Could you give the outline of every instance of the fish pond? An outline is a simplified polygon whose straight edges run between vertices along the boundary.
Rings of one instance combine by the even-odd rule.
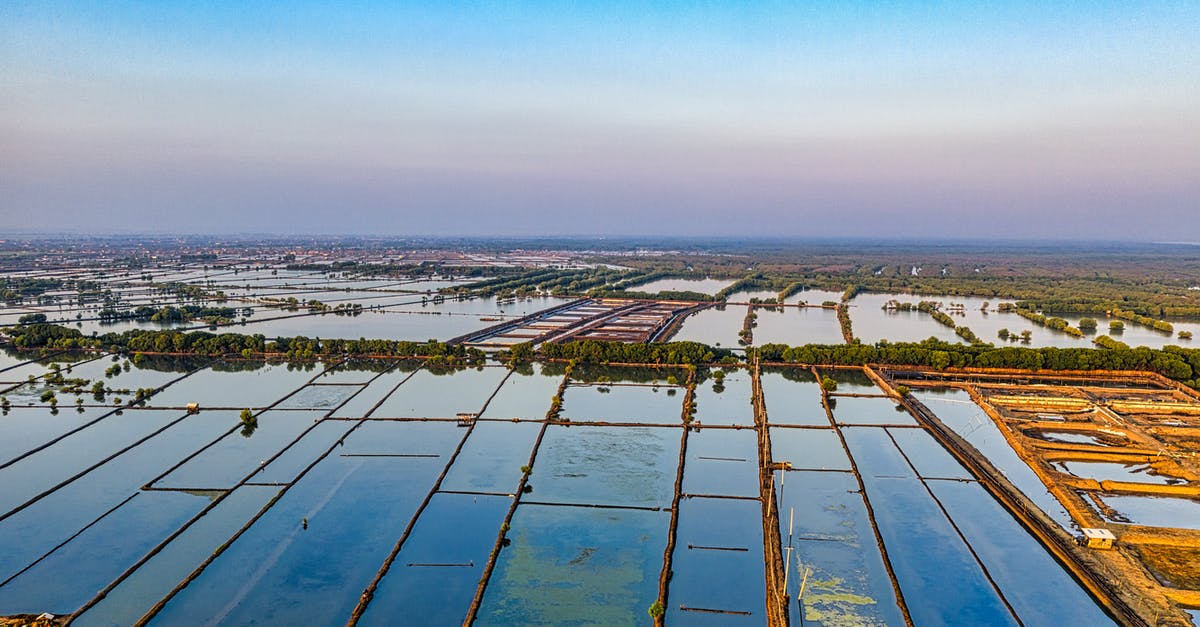
[[[436,369],[411,359],[296,364],[202,359],[127,359],[96,355],[30,360],[14,353],[0,364],[0,392],[12,402],[0,424],[0,615],[53,613],[81,625],[228,624],[639,625],[660,611],[667,624],[764,625],[772,597],[772,568],[784,567],[791,624],[1103,624],[1109,620],[1088,595],[917,421],[859,373],[848,371],[705,369],[579,366],[569,372],[563,363]],[[986,449],[989,435],[951,392],[926,393],[928,404]],[[1155,524],[1140,502],[1110,498],[1110,509]],[[54,375],[68,370],[86,391],[74,392]],[[822,392],[817,376],[839,379],[837,392]],[[1171,522],[1193,515],[1173,506]],[[151,389],[137,399],[128,390]],[[761,387],[762,407],[751,402]]]

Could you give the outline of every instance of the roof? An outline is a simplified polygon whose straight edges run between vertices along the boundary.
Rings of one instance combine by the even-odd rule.
[[[1112,532],[1107,529],[1097,528],[1083,528],[1082,530],[1085,536],[1089,538],[1116,540],[1116,536]]]

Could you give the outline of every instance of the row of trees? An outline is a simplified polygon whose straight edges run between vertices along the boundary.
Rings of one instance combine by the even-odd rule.
[[[1168,346],[1162,349],[1130,348],[1118,342],[1110,344],[1104,350],[1087,348],[1055,348],[1001,347],[953,344],[931,338],[920,343],[894,343],[831,345],[809,345],[794,347],[777,344],[766,344],[757,349],[761,360],[808,364],[853,365],[880,364],[922,366],[935,369],[956,368],[1003,368],[1037,370],[1141,370],[1154,372],[1199,388],[1200,350]]]
[[[836,314],[839,321],[841,331],[847,342],[854,342],[854,338],[852,324],[847,305],[843,302],[836,305]]]
[[[995,347],[988,344],[960,345],[931,338],[919,343],[892,343],[789,346],[771,343],[749,351],[766,361],[837,365],[893,364],[935,368],[1004,368],[1038,370],[1146,370],[1200,387],[1200,350],[1169,346],[1162,349],[1133,348],[1102,335],[1095,343],[1104,348],[1059,348]],[[432,341],[418,342],[372,339],[345,340],[296,337],[269,340],[262,335],[217,334],[194,332],[136,330],[87,338],[77,330],[50,324],[35,324],[6,329],[6,341],[17,347],[53,349],[92,348],[128,353],[175,353],[213,356],[279,354],[295,359],[310,359],[322,356],[377,356],[428,357],[449,365],[482,363],[486,356],[478,349]],[[729,351],[694,342],[647,344],[585,340],[560,344],[545,344],[535,352],[529,344],[516,345],[501,357],[516,362],[544,359],[570,360],[580,363],[704,364],[737,362]]]
[[[1018,307],[1014,311],[1021,316],[1040,326],[1042,326],[1068,334],[1077,337],[1084,337],[1084,332],[1078,328],[1071,327],[1068,321],[1064,319],[1056,317],[1047,317],[1044,315],[1024,308]]]
[[[141,320],[157,322],[185,322],[199,319],[214,322],[226,322],[231,321],[239,315],[248,316],[253,315],[253,310],[249,308],[239,309],[231,307],[209,307],[192,304],[187,304],[176,307],[172,305],[157,308],[150,306],[139,306],[135,308],[122,310],[107,306],[99,311],[98,316],[102,322],[113,322],[119,320]]]
[[[1132,311],[1115,308],[1110,312],[1114,317],[1133,322],[1140,325],[1150,328],[1154,330],[1169,334],[1173,333],[1174,329],[1173,325],[1165,321],[1138,314]]]
[[[29,297],[38,297],[48,291],[61,289],[65,283],[60,279],[46,278],[12,277],[5,277],[0,285],[0,301],[8,303],[20,303]]]
[[[76,329],[49,324],[36,324],[7,329],[8,342],[19,348],[36,349],[101,349],[117,352],[190,354],[212,356],[242,356],[247,358],[264,354],[282,354],[291,359],[310,359],[321,356],[374,356],[433,357],[449,363],[481,363],[487,356],[478,349],[435,341],[418,342],[378,339],[360,339],[356,340],[308,338],[303,336],[277,338],[269,341],[263,334],[248,335],[233,333],[214,334],[202,331],[187,332],[167,330],[134,330],[91,337],[85,336]]]
[[[557,344],[545,344],[537,350],[537,357],[544,359],[574,360],[581,363],[633,363],[656,364],[708,364],[723,360],[733,359],[730,351],[695,342],[672,342],[657,344],[642,344],[588,340]]]

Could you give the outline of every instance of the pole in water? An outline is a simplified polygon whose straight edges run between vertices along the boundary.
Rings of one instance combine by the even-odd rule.
[[[302,528],[307,531],[308,526],[308,522],[306,517],[302,518]]]
[[[790,569],[790,563],[791,555],[793,547],[789,545],[786,549],[787,551],[787,556],[785,559],[785,566],[784,589],[785,595],[788,588],[789,575]]]
[[[789,509],[789,530],[788,537],[787,556],[785,559],[785,568],[784,587],[785,595],[788,586],[790,567],[790,561],[793,548],[793,534],[794,512],[794,506]]]
[[[807,580],[811,572],[811,567],[806,567],[800,588],[797,597],[801,625],[803,626],[805,621],[804,616],[804,610],[803,597],[806,586]]]

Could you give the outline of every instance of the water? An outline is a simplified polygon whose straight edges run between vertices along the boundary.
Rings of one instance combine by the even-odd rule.
[[[669,507],[672,499],[682,429],[658,427],[620,427],[556,426],[548,427],[537,456],[531,480],[534,489],[530,498],[541,502],[591,504],[633,507]]]
[[[116,577],[167,535],[207,505],[208,498],[181,492],[147,492],[136,494],[132,499],[84,530],[65,544],[0,588],[0,606],[12,611],[26,613],[50,612],[60,614],[70,613],[88,601],[101,588]],[[70,571],[70,577],[61,576]]]
[[[362,384],[311,384],[301,389],[277,405],[281,409],[331,409],[339,406],[362,389]]]
[[[3,469],[5,481],[0,486],[0,513],[7,512],[30,500],[38,498],[40,494],[104,461],[113,454],[146,438],[152,438],[157,431],[169,428],[183,419],[182,412],[166,410],[128,410],[119,415],[113,414],[85,430],[77,432],[8,465]]]
[[[86,627],[116,626],[133,624],[192,570],[265,505],[280,489],[274,487],[244,486],[234,491],[149,561],[122,582],[102,600],[79,617],[74,624]]]
[[[916,304],[923,300],[941,302],[945,312],[960,326],[968,326],[981,340],[1001,346],[1006,345],[1035,347],[1093,348],[1092,339],[1099,334],[1108,334],[1129,345],[1161,348],[1166,345],[1190,346],[1190,341],[1178,339],[1175,334],[1185,329],[1200,337],[1200,322],[1185,320],[1171,320],[1175,333],[1163,333],[1125,320],[1125,331],[1115,335],[1109,332],[1108,323],[1112,320],[1103,314],[1069,314],[1049,313],[1045,315],[1063,318],[1076,328],[1080,319],[1088,317],[1098,320],[1099,326],[1097,333],[1077,337],[1037,325],[1015,313],[1001,313],[996,309],[999,304],[1010,300],[960,296],[926,296],[898,293],[859,293],[851,302],[851,317],[855,334],[866,343],[875,343],[884,338],[892,342],[919,341],[932,336],[946,341],[963,343],[953,330],[937,322],[927,314],[916,311],[904,312],[882,310],[883,305],[892,300]],[[1008,329],[1012,336],[1028,330],[1032,336],[1029,343],[1006,341],[999,339],[1000,329]],[[952,304],[964,305],[961,311],[949,309]],[[989,306],[987,311],[981,310],[985,303]]]
[[[777,310],[765,308],[756,308],[757,324],[753,331],[754,344],[780,343],[796,346],[806,344],[839,344],[844,342],[836,310],[813,307],[785,307]]]
[[[482,625],[550,624],[559,625],[624,625],[645,624],[648,620],[647,611],[658,596],[657,584],[670,521],[670,513],[644,510],[522,505],[517,508],[508,535],[512,545],[502,549],[475,624]]]
[[[1106,462],[1068,461],[1055,461],[1050,464],[1069,474],[1099,481],[1109,481],[1128,482],[1165,485],[1186,483],[1185,479],[1157,473],[1147,464],[1125,464]]]
[[[430,488],[459,437],[454,426],[422,423],[371,423],[349,436],[345,447],[326,458],[293,486],[266,514],[162,609],[153,624],[245,624],[250,622],[327,624],[344,621]],[[419,453],[433,457],[382,457],[373,455]],[[318,604],[306,602],[315,597],[323,600]]]
[[[764,371],[761,375],[762,391],[770,423],[774,425],[796,425],[829,426],[829,421],[822,403],[822,396],[820,387],[808,371],[799,369],[791,369],[784,371]]]
[[[1031,431],[1026,434],[1053,442],[1093,445],[1096,446],[1110,446],[1114,445],[1114,436],[1084,432],[1056,431]],[[1128,442],[1123,438],[1121,438],[1121,444]]]
[[[974,478],[963,466],[924,429],[887,429],[888,434],[915,468],[919,476],[924,479],[944,479],[965,480]]]
[[[282,451],[314,426],[322,416],[321,412],[269,411],[257,416],[257,428],[251,433],[232,426],[230,432],[201,450],[193,457],[153,484],[157,488],[192,489],[226,489],[234,487],[240,480],[266,465],[267,461]],[[235,417],[230,415],[230,425],[238,424]]]
[[[1140,346],[1146,346],[1152,348],[1161,348],[1168,345],[1176,345],[1188,348],[1195,348],[1200,346],[1200,323],[1193,320],[1168,320],[1174,327],[1174,333],[1165,333],[1128,321],[1124,321],[1125,327],[1121,333],[1113,333],[1109,331],[1109,322],[1114,319],[1107,318],[1102,314],[1089,316],[1066,314],[1055,314],[1069,321],[1073,326],[1077,326],[1080,318],[1085,317],[1090,317],[1097,320],[1099,325],[1097,334],[1106,334],[1133,347]],[[1178,339],[1177,334],[1181,331],[1191,331],[1196,339],[1188,340]]]
[[[692,341],[704,343],[710,346],[731,349],[741,349],[738,333],[742,329],[747,311],[747,306],[730,305],[707,308],[689,316],[675,334],[668,339],[672,341]]]
[[[144,361],[113,379],[137,386],[164,379],[166,387],[145,409],[75,408],[19,407],[0,419],[0,450],[9,460],[63,435],[61,440],[0,470],[0,583],[0,615],[19,611],[69,613],[94,600],[96,604],[79,618],[83,625],[124,625],[136,621],[211,558],[152,621],[159,624],[344,624],[392,549],[404,541],[363,616],[364,623],[461,624],[533,453],[528,492],[522,493],[480,609],[479,624],[645,624],[663,566],[676,478],[683,462],[683,480],[667,618],[674,623],[761,624],[765,610],[758,457],[747,370],[730,369],[719,392],[710,373],[699,373],[697,422],[681,461],[683,386],[665,384],[668,375],[686,381],[684,369],[576,367],[562,413],[573,422],[547,426],[541,421],[562,379],[563,365],[430,372],[418,361],[361,361],[327,372],[325,363],[292,368],[274,363]],[[842,428],[859,463],[903,592],[919,623],[954,617],[994,617],[996,594],[978,586],[985,566],[1024,622],[1092,623],[1093,609],[1039,548],[923,429],[899,425]],[[796,624],[895,624],[904,622],[848,458],[821,405],[821,392],[810,371],[784,368],[762,373],[773,455],[794,469],[774,475]],[[839,421],[906,420],[889,399],[839,397]],[[958,412],[974,405],[929,401],[941,416],[985,448],[993,434]],[[834,370],[840,393],[879,392],[860,371]],[[952,520],[973,544],[981,560],[962,560],[962,539],[945,532]],[[258,427],[246,430],[238,417],[243,407],[256,408]],[[100,375],[112,362],[108,357],[72,369]],[[1112,497],[1117,512],[1142,515],[1138,505]],[[794,597],[806,568],[811,568],[801,610]],[[481,420],[461,425],[455,414],[484,409]],[[639,426],[583,425],[584,420],[643,423]],[[162,550],[130,573],[125,572],[159,546]],[[184,402],[200,403],[198,415],[182,410]],[[682,607],[736,612],[724,615],[690,611]],[[93,598],[108,585],[116,586],[104,599]],[[1039,571],[1021,579],[1026,563]]]
[[[576,422],[650,423],[655,424],[682,424],[683,388],[668,386],[655,387],[640,385],[590,385],[584,386],[572,385],[567,388],[563,396],[562,416]]]
[[[333,416],[343,418],[362,418],[367,416],[380,404],[400,385],[405,381],[415,376],[422,366],[422,362],[415,360],[396,361],[394,367],[373,379],[359,392],[341,406],[334,410]]]
[[[213,420],[202,414],[190,417],[147,441],[148,446],[139,446],[72,480],[23,509],[0,521],[0,538],[20,538],[20,542],[7,542],[4,551],[0,552],[0,582],[8,578],[137,493],[140,488],[178,460],[181,452],[189,449],[199,442],[211,440],[230,427],[225,420]],[[4,490],[11,494],[20,484],[8,470],[3,469]],[[33,489],[50,484],[53,480],[38,479]],[[73,459],[70,453],[58,461]],[[7,608],[0,607],[0,614],[9,613]],[[95,442],[89,446],[102,446]]]
[[[1066,530],[1074,530],[1076,526],[1073,520],[1054,496],[1049,492],[1036,474],[1013,450],[995,424],[978,405],[973,402],[966,391],[956,389],[945,388],[915,391],[913,395],[933,411],[939,419],[975,447],[1011,482],[1037,506]]]
[[[938,481],[930,483],[932,490],[959,527],[971,540],[971,544],[1025,625],[1106,625],[1114,623],[1091,599],[1087,593],[1009,514],[976,483]],[[1011,558],[1021,554],[1022,560],[1018,563]]]
[[[428,370],[420,370],[391,394],[373,414],[371,418],[454,418],[460,413],[477,414],[482,410],[485,402],[493,393],[507,374],[506,369],[499,367],[486,367],[478,369],[470,369],[449,373],[435,373]]]
[[[87,407],[81,413],[73,407],[67,406],[55,412],[45,407],[11,408],[6,415],[0,416],[0,431],[5,435],[0,441],[0,464],[10,462],[13,458],[86,425],[115,410],[104,408]]]
[[[663,291],[688,291],[712,295],[732,284],[732,280],[722,279],[704,278],[706,279],[662,279],[653,281],[630,288],[632,291],[653,294]]]
[[[917,425],[915,418],[890,398],[881,396],[875,397],[835,396],[831,394],[829,401],[835,421],[841,424],[858,424]],[[843,390],[843,385],[838,387]]]
[[[931,337],[950,342],[962,342],[952,329],[940,324],[927,314],[916,311],[883,311],[884,304],[890,300],[897,299],[909,302],[920,301],[920,297],[893,294],[859,293],[850,303],[849,309],[854,335],[865,343],[873,344],[883,339],[893,342],[919,342]]]
[[[1109,509],[1101,509],[1101,516],[1113,522],[1144,525],[1158,527],[1174,527],[1186,529],[1200,529],[1200,501],[1185,498],[1152,496],[1102,494],[1088,495],[1103,502]],[[1112,514],[1104,513],[1111,510]]]
[[[761,506],[758,501],[708,498],[692,498],[681,501],[675,548],[672,561],[673,576],[670,583],[667,622],[675,624],[718,625],[762,625],[766,621],[764,563],[761,527]],[[685,607],[737,613],[718,614],[685,610]]]
[[[462,624],[496,539],[496,534],[511,503],[511,498],[496,496],[480,496],[438,493],[430,502],[377,589],[359,625],[395,625],[401,616],[406,624],[441,625]]]
[[[790,614],[792,625],[904,625],[904,619],[873,533],[866,509],[853,476],[848,473],[789,471],[776,473],[775,492],[779,495],[780,533],[785,559],[789,560],[789,593],[803,605],[793,602]],[[807,570],[809,574],[804,595],[800,598],[800,587]]]
[[[544,297],[500,300],[496,298],[448,299],[438,304],[420,294],[337,290],[338,284],[317,284],[308,289],[271,292],[258,285],[244,295],[277,298],[294,297],[301,301],[318,300],[326,304],[357,303],[368,309],[355,316],[331,313],[308,314],[302,306],[297,312],[230,300],[227,306],[239,309],[249,306],[255,313],[243,321],[240,316],[234,324],[221,326],[217,330],[251,334],[262,334],[270,338],[297,336],[350,339],[367,338],[384,338],[420,341],[430,339],[445,340],[474,331],[495,323],[480,318],[515,318],[563,303],[567,299]],[[167,323],[132,320],[123,320],[103,323],[95,319],[78,321],[67,319],[63,323],[78,329],[86,335],[124,332],[133,329],[153,330],[198,328],[210,330],[203,321]],[[360,282],[344,284],[350,287],[372,287]],[[416,284],[400,284],[397,288],[412,289]]]
[[[519,418],[530,420],[539,420],[545,417],[547,411],[562,379],[562,375],[549,373],[545,367],[538,366],[536,374],[532,372],[524,373],[516,371],[501,385],[483,413],[483,417],[493,419]]]
[[[811,305],[821,305],[826,302],[831,302],[835,303],[840,302],[843,292],[817,289],[806,289],[790,296],[785,301],[785,303],[792,304],[797,304],[802,302]]]
[[[311,371],[289,367],[283,364],[245,364],[250,370],[236,369],[222,370],[215,366],[194,373],[151,398],[150,405],[154,407],[183,407],[190,403],[212,400],[214,404],[204,403],[201,408],[213,406],[231,408],[259,408],[266,407],[283,398],[321,372],[324,368],[316,367]],[[214,395],[213,390],[220,390],[220,395]]]
[[[0,381],[21,381],[23,377],[12,378],[11,372],[15,367],[32,359],[36,358],[36,354],[19,353],[15,351],[5,350],[0,350]],[[4,322],[0,321],[0,325],[5,324]]]
[[[726,376],[721,384],[710,378],[697,383],[695,390],[696,413],[693,419],[698,423],[708,425],[735,425],[752,426],[754,421],[753,408],[750,402],[752,392],[751,375],[745,369],[726,370]]]
[[[521,475],[521,467],[527,465],[535,441],[543,426],[536,423],[521,423],[479,422],[475,426],[441,485],[442,490],[511,494],[516,491]]]
[[[771,427],[770,432],[773,460],[777,462],[790,462],[794,470],[826,470],[851,471],[850,463],[836,432],[831,429],[808,429],[777,427]]]
[[[755,432],[748,430],[734,431],[710,429],[703,429],[689,434],[685,462],[685,469],[682,488],[684,494],[732,496],[757,498],[759,494],[757,439]]]
[[[916,624],[1016,624],[997,592],[983,575],[978,564],[947,518],[943,515],[932,497],[882,429],[874,428],[846,429],[845,436],[862,475],[879,528],[904,598],[918,600],[908,606]],[[920,603],[920,599],[936,596],[941,600],[936,604]],[[937,560],[925,559],[936,552]]]
[[[752,299],[757,299],[765,301],[773,301],[777,298],[778,292],[773,290],[764,290],[753,289],[749,290],[743,290],[730,294],[727,298],[727,302],[748,302]]]

